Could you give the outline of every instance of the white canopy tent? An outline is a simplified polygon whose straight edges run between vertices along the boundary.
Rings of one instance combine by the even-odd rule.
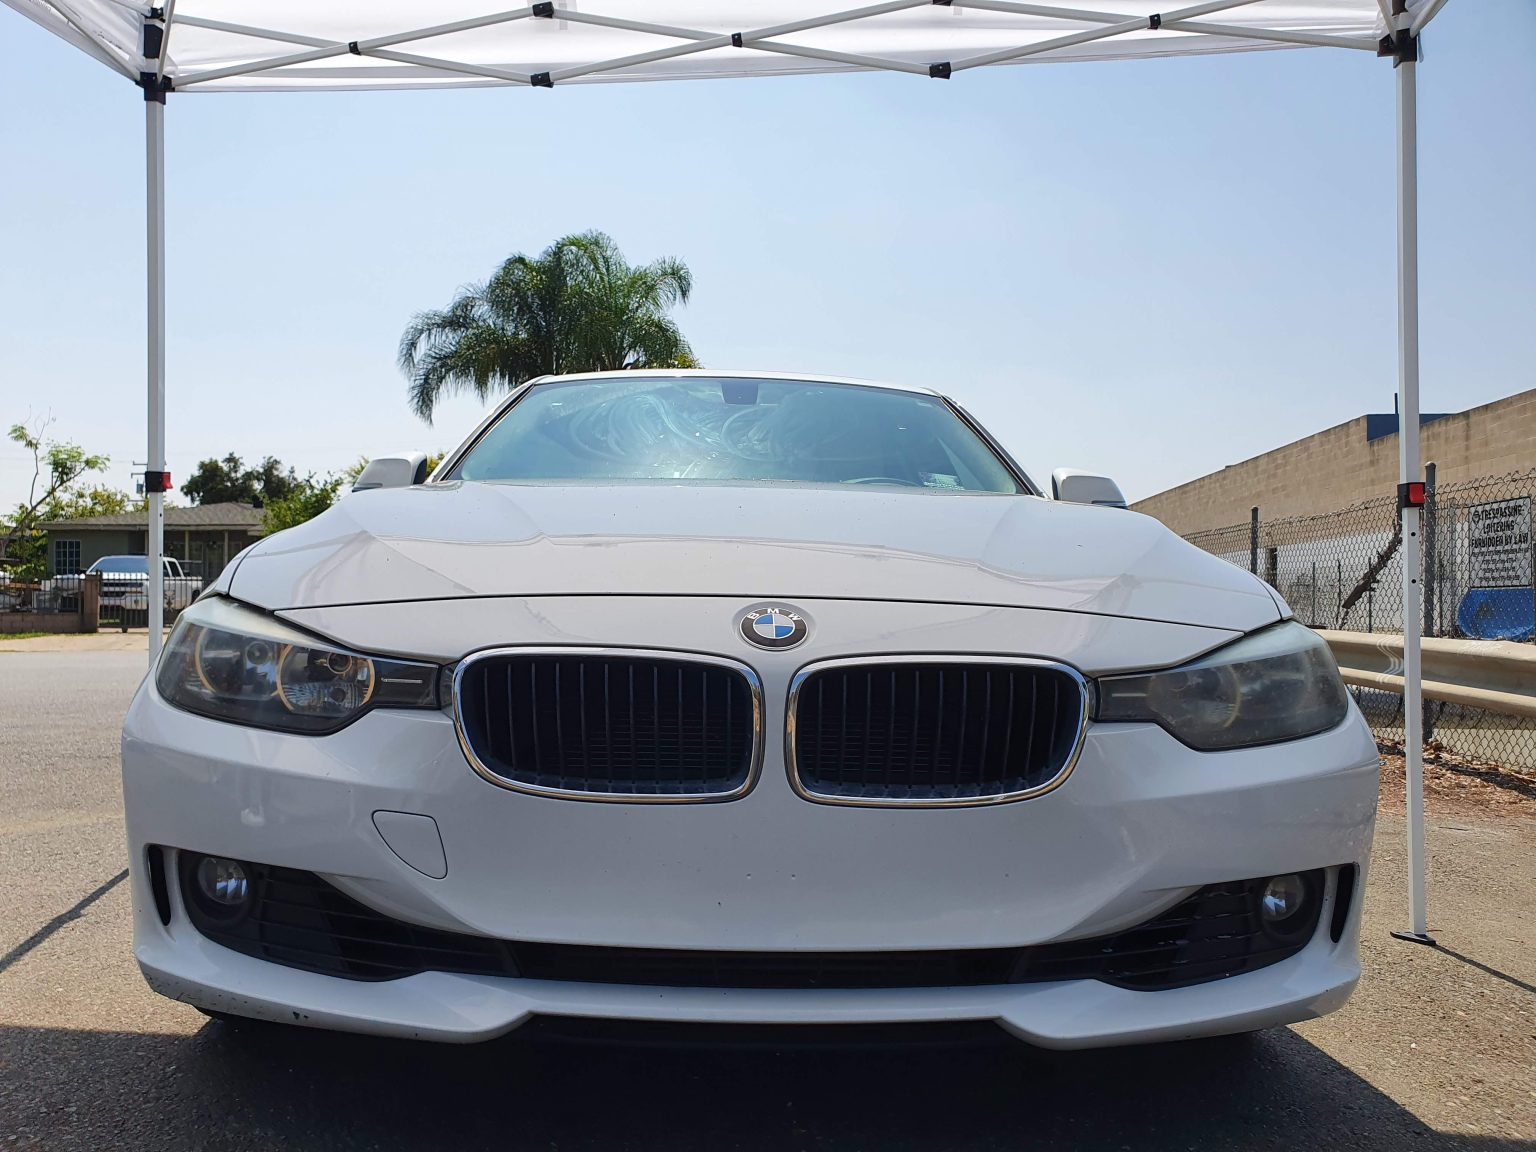
[[[1416,79],[1420,32],[1446,0],[1216,0],[1163,11],[1156,0],[1114,0],[1114,11],[1078,8],[1058,0],[891,0],[850,9],[832,0],[560,0],[494,12],[485,0],[169,0],[162,9],[128,0],[3,0],[7,4],[139,86],[146,106],[148,367],[148,457],[151,664],[158,654],[163,623],[162,556],[165,490],[164,119],[167,95],[198,92],[395,89],[488,86],[559,87],[569,83],[646,81],[884,70],[947,81],[973,68],[1004,64],[1169,56],[1312,46],[1352,50],[1391,59],[1397,92],[1398,292],[1400,454],[1408,831],[1410,928],[1397,936],[1428,943],[1425,900],[1424,833],[1420,693],[1421,571],[1418,353]]]

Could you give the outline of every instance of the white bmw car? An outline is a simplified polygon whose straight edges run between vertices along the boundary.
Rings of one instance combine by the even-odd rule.
[[[932,392],[815,378],[703,372],[633,372],[543,379],[516,390],[428,479],[410,470],[246,551],[181,619],[125,720],[123,763],[138,963],[154,989],[210,1012],[405,1037],[482,1041],[541,1017],[750,1025],[990,1022],[1038,1046],[1087,1047],[1250,1031],[1335,1010],[1357,982],[1360,906],[1377,796],[1377,750],[1325,647],[1264,583],[1126,509],[1069,502],[1115,498],[1105,480],[1063,472],[1049,497],[957,406]]]

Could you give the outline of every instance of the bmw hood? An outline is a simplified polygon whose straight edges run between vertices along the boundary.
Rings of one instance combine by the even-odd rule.
[[[1126,510],[1062,504],[1036,497],[874,488],[643,483],[576,485],[522,485],[475,482],[353,493],[312,521],[257,542],[218,584],[238,599],[274,611],[323,606],[465,598],[587,594],[728,596],[743,600],[846,599],[935,602],[1049,609],[1175,622],[1247,632],[1282,615],[1266,586],[1249,574],[1188,544],[1154,520]]]

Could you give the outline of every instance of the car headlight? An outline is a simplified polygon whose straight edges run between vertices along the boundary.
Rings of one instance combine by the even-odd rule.
[[[158,666],[155,682],[163,698],[179,708],[215,719],[296,733],[321,734],[336,731],[373,707],[437,708],[440,670],[436,665],[376,658],[353,652],[305,633],[277,619],[219,596],[200,600],[181,614]]]
[[[1172,669],[1099,679],[1096,720],[1156,722],[1185,744],[1202,751],[1242,748],[1296,739],[1329,730],[1344,720],[1348,709],[1348,696],[1329,648],[1317,634],[1299,623],[1287,622],[1256,632],[1190,663]]]

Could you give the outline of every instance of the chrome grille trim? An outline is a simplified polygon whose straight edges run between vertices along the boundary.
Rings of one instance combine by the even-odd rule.
[[[883,655],[826,660],[806,665],[797,671],[790,684],[785,715],[785,759],[789,783],[801,798],[815,803],[859,807],[946,808],[988,806],[1016,802],[1040,796],[1060,786],[1069,777],[1080,757],[1091,713],[1092,688],[1088,679],[1078,670],[1061,662],[1038,658],[956,654]],[[833,670],[885,665],[958,667],[982,665],[1049,670],[1063,674],[1077,690],[1078,721],[1067,756],[1049,779],[1028,788],[976,796],[907,798],[842,795],[818,790],[802,779],[797,761],[797,717],[802,689],[818,673]]]
[[[498,787],[541,797],[594,802],[648,804],[718,803],[737,799],[751,792],[760,777],[764,753],[764,705],[762,683],[753,669],[740,662],[720,656],[687,651],[618,647],[555,646],[500,647],[473,652],[453,667],[453,720],[459,745],[468,763],[479,776]],[[585,657],[603,660],[647,660],[711,666],[737,674],[746,685],[751,699],[750,743],[745,780],[728,790],[650,794],[551,787],[514,779],[498,773],[479,756],[470,739],[462,712],[463,684],[466,673],[484,661],[534,656]]]

